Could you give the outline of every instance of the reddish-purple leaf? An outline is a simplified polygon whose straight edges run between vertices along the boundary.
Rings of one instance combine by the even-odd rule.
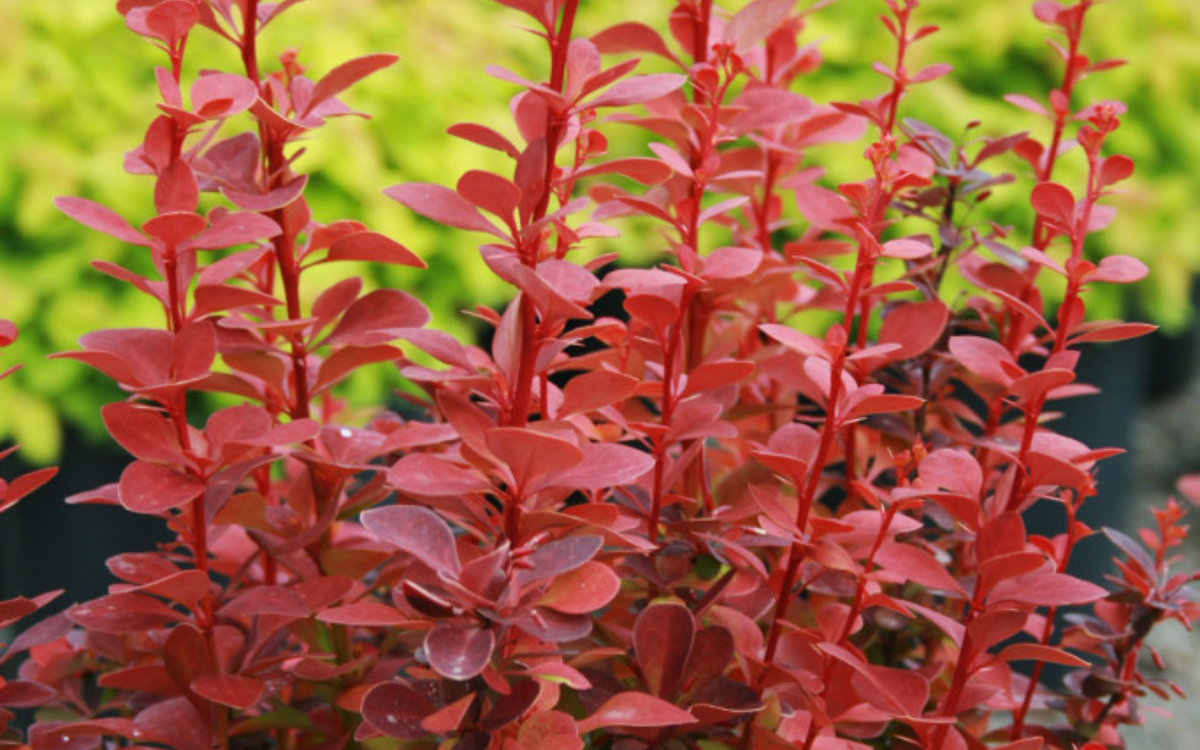
[[[603,542],[602,538],[594,536],[577,536],[553,541],[539,546],[526,559],[527,568],[520,570],[520,582],[523,587],[539,581],[558,576],[578,568],[593,558],[601,549]]]
[[[541,687],[538,680],[528,679],[516,683],[509,694],[500,697],[480,722],[480,726],[484,731],[494,732],[513,723],[529,710],[541,694]]]
[[[72,197],[59,197],[54,200],[54,205],[77,222],[94,230],[99,231],[131,244],[148,247],[148,240],[111,209],[89,200]]]
[[[697,719],[689,713],[664,700],[642,692],[628,691],[614,695],[589,716],[578,723],[579,733],[585,735],[597,729],[608,727],[671,727],[696,723]]]
[[[389,53],[376,53],[353,59],[335,67],[318,82],[313,89],[306,108],[302,116],[306,116],[321,103],[339,94],[360,80],[395,63],[400,57]]]
[[[264,682],[257,678],[241,675],[204,675],[194,680],[190,686],[191,690],[202,697],[219,704],[237,709],[246,710],[252,708],[262,700],[266,687]]]
[[[692,650],[695,636],[695,619],[689,609],[679,602],[657,602],[650,605],[639,614],[633,630],[633,643],[635,656],[644,681],[651,694],[663,698],[672,698],[678,689]]]
[[[218,612],[223,616],[231,617],[238,616],[251,616],[274,615],[286,617],[303,618],[311,614],[311,609],[300,594],[292,588],[283,586],[259,586],[245,591],[221,608]]]
[[[364,719],[377,729],[390,737],[406,740],[414,740],[425,736],[428,732],[422,728],[422,720],[435,712],[435,708],[426,695],[403,682],[393,681],[383,683],[371,688],[363,699],[361,711]]]
[[[0,706],[8,708],[31,708],[46,704],[58,697],[58,693],[53,689],[43,684],[26,680],[11,680],[0,684]]]
[[[474,206],[454,191],[439,185],[428,183],[413,182],[394,186],[384,191],[386,195],[412,210],[436,222],[452,227],[491,234],[502,239],[508,240],[508,235],[482,216]]]
[[[521,750],[583,750],[584,744],[580,731],[574,719],[568,714],[558,711],[542,711],[533,713],[523,721],[518,732],[518,739]]]
[[[326,609],[317,615],[317,619],[325,623],[366,627],[403,627],[413,625],[412,620],[391,606],[367,598],[347,605]]]
[[[424,650],[431,667],[440,674],[450,679],[460,681],[468,680],[482,672],[490,660],[495,646],[495,633],[491,630],[472,625],[457,625],[441,622],[428,632],[424,642]]]
[[[419,506],[389,506],[370,510],[361,515],[362,523],[382,539],[416,558],[431,568],[456,579],[461,570],[453,533],[450,528],[438,515],[427,509]]]
[[[384,344],[370,346],[346,346],[339,349],[329,356],[320,366],[316,384],[311,393],[318,393],[335,384],[350,374],[368,364],[393,361],[401,357],[403,353],[399,348]]]
[[[620,590],[621,582],[615,572],[606,565],[595,562],[589,562],[556,577],[544,595],[537,601],[538,605],[566,614],[590,614],[597,611],[609,603]]]
[[[110,595],[67,609],[67,617],[78,626],[105,633],[130,633],[150,630],[185,619],[183,615],[154,598],[136,593],[120,593]]]
[[[121,505],[132,512],[148,514],[159,514],[188,503],[200,496],[205,487],[204,483],[195,477],[174,470],[168,467],[139,460],[132,463],[123,471],[119,484],[119,498]]]
[[[885,358],[890,361],[900,361],[910,359],[926,352],[940,340],[949,318],[949,311],[946,305],[937,299],[925,302],[902,304],[890,310],[884,318],[879,337],[880,343],[892,343],[899,344],[899,348],[885,354]]]

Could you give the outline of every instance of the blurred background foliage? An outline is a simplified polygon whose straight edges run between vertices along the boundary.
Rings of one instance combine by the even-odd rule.
[[[50,205],[56,195],[79,195],[101,201],[136,223],[151,215],[151,183],[121,171],[122,155],[136,144],[156,111],[153,66],[163,63],[162,54],[126,31],[110,0],[0,0],[0,315],[19,324],[23,338],[5,353],[5,364],[25,362],[26,370],[0,384],[0,442],[21,442],[26,461],[54,461],[65,424],[100,437],[99,406],[121,396],[110,384],[72,361],[44,361],[45,354],[74,348],[80,335],[100,327],[160,326],[161,311],[149,300],[90,268],[98,258],[147,269],[147,260],[106,237],[80,229]],[[298,169],[313,175],[308,194],[318,221],[353,218],[404,243],[427,260],[430,270],[322,267],[342,276],[362,271],[375,283],[413,290],[434,312],[434,326],[471,338],[473,324],[459,309],[503,303],[510,291],[484,268],[476,250],[477,236],[442,230],[381,196],[383,187],[414,179],[451,185],[470,168],[507,169],[502,157],[444,135],[455,122],[477,121],[513,135],[507,105],[513,88],[484,74],[484,64],[497,63],[531,78],[545,77],[543,43],[522,30],[519,14],[486,0],[309,0],[270,25],[260,47],[265,67],[276,52],[294,45],[316,78],[349,56],[388,50],[402,55],[400,64],[366,81],[345,98],[352,107],[373,114],[373,121],[348,118],[334,122],[309,142]],[[1122,98],[1131,109],[1111,145],[1135,157],[1138,172],[1117,202],[1121,212],[1113,227],[1096,237],[1092,250],[1135,254],[1150,263],[1153,275],[1127,298],[1114,291],[1092,302],[1095,317],[1145,316],[1173,331],[1191,322],[1190,288],[1200,264],[1200,49],[1200,3],[1190,0],[1116,0],[1090,14],[1086,52],[1093,58],[1122,57],[1130,64],[1082,83],[1079,100]],[[1044,139],[1049,125],[1001,100],[1007,92],[1041,96],[1061,78],[1061,64],[1045,43],[1046,29],[1031,16],[1030,3],[1007,0],[926,0],[919,18],[944,30],[917,47],[915,65],[948,60],[956,68],[950,76],[916,89],[903,113],[957,136],[970,118],[984,121],[979,134],[998,135],[1027,130]],[[877,17],[881,1],[843,0],[812,15],[802,41],[818,43],[826,64],[816,74],[800,79],[797,90],[818,102],[874,97],[885,85],[869,64],[895,53]],[[576,29],[588,35],[621,20],[639,20],[661,27],[672,0],[585,0]],[[240,70],[229,46],[202,31],[189,42],[187,79],[203,67]],[[861,142],[823,152],[831,182],[862,178]],[[1001,189],[989,210],[1001,224],[1025,222],[1027,192]],[[352,403],[373,404],[395,383],[379,371],[351,383],[347,394]],[[652,231],[637,228],[621,249],[651,258],[662,244]],[[1081,159],[1065,159],[1061,179],[1079,185]],[[1012,157],[1005,168],[1021,174],[1024,164]],[[310,278],[316,290],[332,279]]]

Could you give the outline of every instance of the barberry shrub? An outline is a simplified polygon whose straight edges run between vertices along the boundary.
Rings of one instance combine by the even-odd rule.
[[[98,202],[59,198],[65,215],[145,251],[156,272],[148,276],[98,258],[92,265],[162,304],[160,326],[90,332],[68,356],[105,373],[129,395],[101,413],[109,433],[133,458],[118,482],[72,498],[162,518],[174,541],[109,559],[110,594],[51,615],[17,637],[1,658],[23,657],[17,679],[0,683],[0,706],[38,709],[26,742],[36,750],[131,746],[512,750],[917,747],[938,750],[1118,747],[1141,697],[1173,687],[1141,672],[1146,635],[1164,619],[1189,624],[1199,613],[1170,554],[1186,537],[1182,507],[1173,501],[1137,539],[1108,528],[1120,572],[1105,585],[1066,573],[1074,547],[1094,531],[1078,519],[1109,448],[1091,448],[1052,430],[1050,402],[1090,391],[1074,376],[1082,345],[1143,335],[1150,326],[1086,318],[1088,288],[1137,281],[1147,268],[1127,255],[1090,260],[1086,241],[1114,216],[1104,199],[1134,170],[1131,158],[1105,150],[1125,108],[1113,101],[1080,104],[1071,94],[1082,77],[1120,64],[1086,57],[1083,31],[1096,2],[1033,5],[1065,67],[1057,89],[1007,97],[1031,115],[1031,133],[989,135],[972,121],[957,138],[902,116],[908,89],[952,72],[947,64],[913,65],[917,43],[931,34],[914,0],[884,0],[881,22],[893,41],[875,99],[815,103],[801,93],[821,54],[803,39],[809,13],[792,0],[756,0],[729,14],[707,0],[682,0],[657,29],[629,21],[584,37],[575,27],[579,0],[501,0],[547,47],[547,67],[524,74],[488,67],[510,92],[513,124],[454,124],[449,135],[512,160],[506,171],[469,170],[453,186],[406,182],[385,191],[408,211],[479,236],[486,267],[516,290],[504,310],[473,309],[492,334],[484,347],[432,330],[419,299],[351,277],[311,295],[302,281],[314,266],[353,261],[425,266],[416,252],[352,219],[315,218],[308,206],[301,145],[333,117],[357,114],[338,97],[397,58],[373,53],[314,74],[289,50],[267,67],[257,41],[297,0],[120,0],[128,28],[165,52],[152,119],[124,166],[154,183],[138,228]],[[405,380],[405,418],[383,408],[364,423],[339,399],[337,384],[366,366],[396,368]],[[192,33],[226,39],[241,65],[184,80],[182,64]],[[860,181],[831,186],[822,177],[824,146],[865,139]],[[623,230],[657,228],[665,258],[652,268],[622,266]],[[1028,196],[1029,222],[1013,228],[987,220],[987,200],[997,189]],[[1058,505],[1065,523],[1051,535],[1028,532],[1023,513],[1036,504]],[[607,132],[631,126],[649,134],[644,151],[609,155]],[[45,598],[0,603],[0,625],[43,606]],[[1083,185],[1055,181],[1062,159],[1083,163]],[[204,412],[196,393],[220,394],[222,407]],[[41,474],[6,488],[12,498],[48,477]],[[653,56],[660,72],[638,74],[639,55]],[[1043,677],[1046,664],[1066,667],[1062,683]],[[970,293],[942,295],[947,278]]]

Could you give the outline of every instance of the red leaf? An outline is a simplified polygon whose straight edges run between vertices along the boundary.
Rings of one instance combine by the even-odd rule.
[[[169,247],[179,248],[187,241],[200,234],[207,226],[206,220],[200,215],[186,211],[182,212],[163,213],[143,223],[141,230],[159,240]]]
[[[214,219],[207,229],[184,247],[200,250],[223,249],[262,239],[269,239],[281,234],[281,229],[275,222],[266,216],[252,211],[226,212]]]
[[[887,542],[878,549],[875,560],[882,566],[903,576],[907,579],[930,588],[965,595],[964,590],[943,565],[930,553],[911,544],[896,542]]]
[[[104,633],[128,633],[146,631],[185,619],[183,615],[154,598],[135,593],[120,593],[107,596],[67,609],[67,617],[76,624],[82,627]]]
[[[822,230],[846,232],[846,222],[855,219],[855,213],[840,195],[830,190],[811,184],[797,185],[794,191],[797,205],[801,215],[813,226]]]
[[[165,42],[171,47],[175,47],[189,32],[199,19],[199,14],[195,4],[181,0],[168,0],[155,6],[146,13],[144,20],[146,28],[155,37]]]
[[[532,486],[534,480],[556,472],[560,472],[577,465],[584,459],[584,453],[575,444],[564,439],[529,429],[517,428],[497,428],[488,431],[486,438],[488,447],[497,458],[509,467],[517,487],[526,490]]]
[[[427,634],[424,643],[424,649],[431,667],[440,674],[453,680],[462,681],[476,676],[489,664],[495,645],[494,631],[474,626],[465,626],[440,623]]]
[[[1041,182],[1033,190],[1031,196],[1031,203],[1034,209],[1048,222],[1053,224],[1062,231],[1070,231],[1074,222],[1075,199],[1070,190],[1059,184],[1051,182]]]
[[[590,614],[604,607],[616,596],[620,589],[621,581],[613,570],[606,565],[595,562],[587,562],[580,567],[557,576],[544,595],[538,600],[536,604],[567,614]]]
[[[1148,274],[1149,270],[1145,263],[1138,259],[1127,255],[1110,255],[1102,258],[1097,270],[1087,280],[1112,283],[1133,283],[1139,281]]]
[[[0,705],[9,708],[30,708],[46,704],[58,697],[58,693],[53,689],[40,683],[24,680],[14,680],[0,683]]]
[[[1100,170],[1100,182],[1102,186],[1108,186],[1127,179],[1133,174],[1135,167],[1133,160],[1129,157],[1122,154],[1115,154],[1105,159]]]
[[[363,717],[373,726],[388,736],[404,740],[412,740],[424,737],[427,733],[422,727],[421,720],[435,712],[435,708],[426,695],[403,682],[393,681],[377,685],[369,690],[363,700],[361,710]]]
[[[329,250],[328,259],[332,261],[367,261],[409,266],[423,269],[427,267],[423,260],[401,244],[381,234],[373,232],[358,232],[341,238],[335,241]]]
[[[617,372],[599,370],[581,374],[568,381],[563,390],[563,401],[556,416],[562,417],[574,414],[587,413],[622,401],[634,392],[640,382],[636,378]]]
[[[510,180],[490,172],[479,170],[469,170],[457,182],[457,193],[477,207],[496,216],[512,227],[512,218],[521,200],[522,194],[521,189]]]
[[[558,576],[578,568],[593,558],[601,549],[603,542],[602,538],[594,536],[577,536],[553,541],[539,546],[524,560],[528,567],[520,571],[520,582],[523,587],[542,580]]]
[[[941,449],[930,454],[919,464],[918,471],[921,482],[926,486],[944,489],[972,498],[978,498],[982,489],[983,472],[974,456],[965,450],[957,449]]]
[[[681,88],[687,80],[686,76],[675,74],[652,74],[630,77],[618,82],[599,95],[585,102],[582,106],[590,108],[625,106],[658,99]]]
[[[235,205],[245,211],[256,212],[263,212],[279,210],[285,208],[301,197],[308,180],[308,175],[299,175],[280,186],[266,193],[252,192],[244,192],[222,185],[220,189],[222,194]]]
[[[211,119],[231,116],[249,109],[256,101],[259,94],[257,85],[244,76],[228,73],[210,73],[197,78],[192,86],[191,95],[193,111],[200,116]]]
[[[412,296],[395,289],[379,289],[368,294],[354,302],[346,311],[337,325],[326,340],[326,343],[339,343],[363,346],[386,343],[398,337],[395,329],[418,328],[428,323],[429,314],[426,308]]]
[[[585,735],[597,729],[607,727],[669,727],[696,723],[697,719],[689,713],[661,699],[648,694],[634,691],[629,691],[616,694],[604,703],[590,716],[577,723],[580,734]]]
[[[451,126],[447,131],[449,134],[488,148],[502,152],[515,159],[520,156],[520,151],[504,136],[492,129],[475,123],[462,123]]]
[[[733,107],[745,108],[735,116],[729,126],[733,131],[742,133],[786,125],[802,120],[812,114],[814,109],[813,103],[805,97],[785,90],[769,87],[760,87],[746,90],[734,100]]]
[[[755,365],[751,362],[728,360],[703,363],[687,374],[686,386],[680,398],[711,390],[735,384],[752,375],[755,370]]]
[[[1116,321],[1096,321],[1087,325],[1086,330],[1072,337],[1071,343],[1098,342],[1111,342],[1125,340],[1146,335],[1158,329],[1155,325],[1141,323],[1127,323]],[[1076,327],[1075,331],[1080,331],[1083,326]]]
[[[732,42],[738,52],[744,52],[756,46],[765,39],[788,18],[796,4],[790,0],[755,0],[736,13],[726,26],[724,36],[726,40]],[[709,40],[703,40],[706,46]]]
[[[914,75],[909,78],[910,82],[917,83],[927,82],[943,76],[952,71],[953,66],[946,63],[937,63],[923,68]]]
[[[123,472],[119,484],[119,498],[121,505],[132,512],[148,514],[161,514],[170,509],[182,506],[199,497],[206,486],[198,479],[161,465],[139,461],[132,462]]]
[[[183,458],[174,427],[169,420],[154,409],[128,402],[119,402],[105,406],[102,410],[102,418],[111,436],[134,457],[144,461],[168,464],[183,463]]]
[[[350,604],[325,610],[317,615],[318,620],[326,623],[367,627],[409,627],[413,625],[412,620],[394,608],[376,601],[366,599]]]
[[[533,713],[523,721],[518,732],[518,739],[522,750],[583,750],[584,744],[580,731],[574,719],[569,715],[560,711],[542,711]]]
[[[1051,607],[1087,604],[1103,598],[1109,593],[1103,588],[1070,575],[1054,573],[1031,573],[1006,579],[998,583],[990,592],[988,598],[989,602],[1007,601]]]
[[[54,200],[54,205],[74,220],[94,230],[102,232],[128,243],[141,246],[149,246],[148,240],[129,225],[123,218],[107,207],[86,199],[71,197],[59,197]]]
[[[762,252],[757,249],[741,247],[723,247],[716,250],[704,258],[704,264],[701,276],[706,279],[717,280],[744,278],[757,269],[762,264],[763,256]]]
[[[540,482],[535,482],[535,486],[572,488],[582,490],[594,490],[630,484],[654,468],[654,459],[650,454],[627,446],[605,443],[589,443],[582,448],[583,459],[577,464],[565,470],[550,473]]]
[[[1045,107],[1028,96],[1017,94],[1010,94],[1003,97],[1006,101],[1018,107],[1042,116],[1049,116]]]
[[[695,637],[695,618],[687,607],[677,602],[657,602],[650,605],[639,614],[633,630],[633,643],[635,656],[644,681],[651,694],[665,698],[674,696],[679,687],[692,650]]]
[[[882,245],[882,255],[886,257],[910,260],[921,258],[931,254],[933,249],[928,243],[917,240],[904,238],[905,239],[897,239],[886,242]]]
[[[972,372],[986,379],[1005,386],[1011,382],[1012,378],[1000,363],[1006,363],[1015,366],[1015,361],[1007,349],[993,340],[975,336],[953,336],[949,342],[950,352],[962,365]]]
[[[604,174],[616,173],[645,185],[658,185],[670,178],[673,172],[670,167],[659,160],[645,157],[630,157],[616,159],[583,167],[575,172],[575,178]]]
[[[0,480],[0,511],[6,510],[53,478],[59,472],[57,467],[48,467],[23,474],[13,480],[5,487],[2,480]]]
[[[439,457],[426,453],[412,453],[401,458],[388,472],[389,483],[404,493],[425,497],[440,497],[461,496],[476,492],[485,492],[492,489],[491,483],[477,471],[459,466]]]
[[[941,339],[949,317],[949,311],[945,304],[938,300],[924,302],[903,304],[889,311],[883,321],[879,337],[880,343],[892,343],[899,344],[899,348],[883,355],[889,361],[901,361],[913,358],[928,351]]]
[[[248,710],[261,702],[266,687],[262,680],[242,675],[204,675],[191,682],[190,688],[198,695],[221,705],[243,710]]]
[[[431,568],[454,578],[458,576],[461,570],[453,533],[448,525],[437,515],[428,509],[417,506],[389,506],[365,511],[361,517],[362,523],[382,539],[416,558]]]
[[[1089,662],[1068,652],[1063,649],[1034,643],[1019,643],[1009,645],[1000,651],[996,658],[1001,661],[1010,661],[1029,660],[1054,663],[1077,668],[1085,668],[1089,667]]]
[[[438,223],[457,228],[486,233],[507,240],[508,236],[480,214],[476,208],[457,193],[437,184],[413,182],[394,186],[384,191],[386,195],[412,210]]]
[[[318,82],[313,89],[307,106],[301,117],[306,116],[321,103],[336,96],[360,80],[395,63],[399,59],[397,55],[386,53],[377,53],[353,59],[335,67]]]
[[[404,354],[398,347],[383,344],[373,346],[348,346],[340,348],[328,357],[319,368],[317,381],[311,393],[316,394],[335,384],[364,365],[397,360]]]
[[[180,212],[185,213],[195,212],[199,198],[199,187],[195,176],[189,164],[184,159],[176,159],[159,175],[155,185],[155,203],[156,211],[161,214]]]
[[[608,28],[591,38],[592,42],[601,53],[614,54],[633,52],[646,52],[658,55],[672,61],[677,61],[676,56],[669,49],[659,33],[647,25],[636,22],[623,22]]]
[[[311,612],[310,608],[298,592],[291,588],[280,586],[259,586],[245,591],[219,609],[219,614],[229,617],[238,616],[251,616],[274,615],[299,618],[307,617]]]
[[[10,345],[16,341],[18,337],[18,329],[11,321],[4,319],[0,319],[0,347],[5,347]]]

